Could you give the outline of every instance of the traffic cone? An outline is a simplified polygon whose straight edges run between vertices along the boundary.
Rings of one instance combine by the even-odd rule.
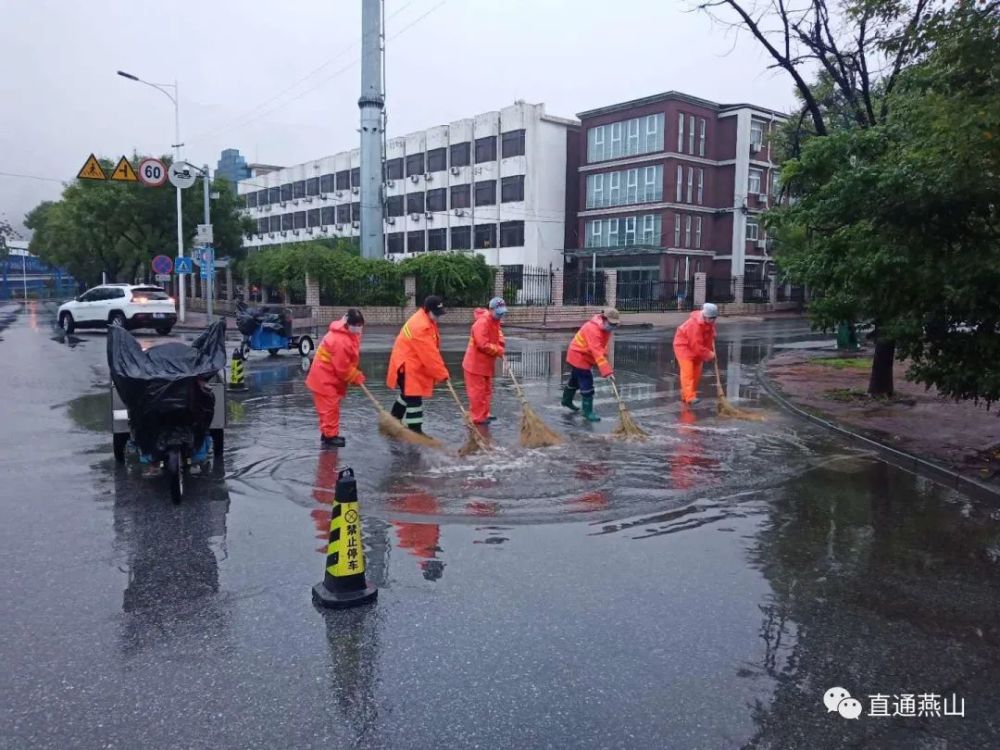
[[[312,588],[312,598],[315,605],[326,608],[343,608],[357,606],[374,600],[378,593],[377,588],[366,581],[360,517],[358,509],[357,486],[353,469],[347,467],[339,473],[335,488],[334,500],[331,512],[330,531],[324,580]]]
[[[230,369],[230,378],[228,388],[231,391],[242,391],[247,389],[245,378],[245,370],[244,359],[240,347],[236,347],[233,351]]]

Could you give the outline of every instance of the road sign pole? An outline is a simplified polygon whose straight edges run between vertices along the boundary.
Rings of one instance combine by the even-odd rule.
[[[203,189],[204,211],[204,224],[211,227],[210,191],[209,178],[209,167],[206,163],[203,168]],[[213,319],[214,307],[214,253],[213,256],[213,261],[209,266],[209,271],[207,281],[207,310],[208,322],[211,323]]]

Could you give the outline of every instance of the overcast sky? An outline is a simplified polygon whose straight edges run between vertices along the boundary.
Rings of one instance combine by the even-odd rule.
[[[119,68],[154,82],[179,81],[184,158],[214,166],[223,147],[236,147],[251,161],[291,165],[357,146],[361,0],[173,0],[164,3],[147,0],[0,0],[0,94],[0,171],[62,180],[74,177],[91,151],[112,158],[128,153],[168,153],[173,136],[173,105],[157,91],[114,75]],[[519,99],[545,103],[548,113],[569,117],[587,109],[673,89],[716,101],[747,101],[783,111],[793,105],[789,79],[770,69],[753,41],[714,26],[703,14],[690,11],[692,0],[386,0],[388,136],[392,137],[498,108]],[[42,200],[58,198],[60,183],[0,176],[0,213],[19,226],[25,212]]]

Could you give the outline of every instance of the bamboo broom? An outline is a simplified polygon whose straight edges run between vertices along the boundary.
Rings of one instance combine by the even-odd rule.
[[[439,448],[443,447],[442,443],[434,438],[411,430],[385,410],[366,386],[362,383],[358,385],[376,408],[378,412],[378,429],[384,435],[416,445]]]
[[[490,444],[477,428],[470,416],[464,407],[449,378],[446,383],[468,427],[469,435],[467,440],[463,447],[459,449],[459,455],[464,456],[479,452],[488,452],[491,448]]]
[[[739,408],[733,405],[726,397],[722,385],[719,365],[717,356],[714,356],[713,361],[714,366],[717,390],[717,411],[721,416],[751,421],[762,421],[765,419],[764,415],[757,412]],[[713,355],[716,353],[713,348]]]
[[[522,447],[531,448],[555,446],[562,443],[563,439],[560,435],[548,427],[530,406],[518,381],[509,363],[504,358],[503,365],[511,379],[522,406],[522,415],[520,433],[520,442]]]
[[[618,425],[612,434],[625,439],[634,439],[642,441],[648,439],[649,435],[641,428],[637,424],[632,417],[625,405],[617,388],[615,378],[609,378],[615,396],[618,402],[620,419]]]

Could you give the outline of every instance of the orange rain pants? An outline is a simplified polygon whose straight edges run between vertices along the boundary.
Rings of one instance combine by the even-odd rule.
[[[321,432],[325,437],[334,437],[339,436],[340,404],[346,394],[346,390],[332,390],[328,393],[320,393],[313,391],[312,394],[315,407],[319,420]]]
[[[470,415],[473,422],[479,424],[484,424],[489,420],[492,395],[493,378],[489,376],[477,375],[465,370],[464,375],[465,385],[470,407]]]
[[[693,399],[697,397],[697,387],[701,378],[703,362],[701,360],[677,358],[680,371],[681,397],[685,403],[690,403]]]

